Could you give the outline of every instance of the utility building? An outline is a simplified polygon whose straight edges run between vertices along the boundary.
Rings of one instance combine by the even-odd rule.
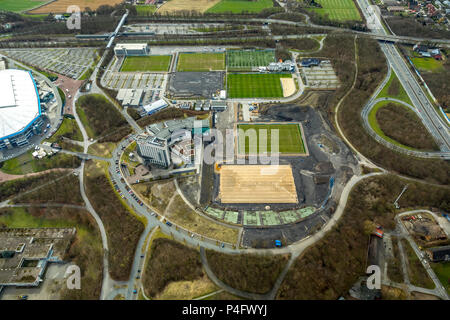
[[[114,51],[116,56],[142,56],[149,55],[150,53],[150,49],[148,45],[149,44],[141,43],[120,43],[115,46]]]

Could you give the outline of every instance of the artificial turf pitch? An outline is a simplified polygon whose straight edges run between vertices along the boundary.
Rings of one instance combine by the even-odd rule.
[[[304,144],[301,133],[300,124],[295,123],[285,124],[277,124],[240,124],[237,126],[238,132],[238,154],[254,154],[253,150],[251,150],[250,145],[254,146],[255,141],[250,142],[251,132],[248,130],[255,130],[257,139],[256,149],[257,153],[264,153],[264,149],[260,150],[260,144],[262,141],[264,146],[265,144],[268,152],[272,152],[271,139],[271,130],[278,130],[279,140],[279,147],[278,152],[285,154],[304,154],[305,152]],[[243,134],[239,134],[241,129]],[[264,131],[267,134],[264,136]]]
[[[276,98],[283,97],[283,89],[281,83],[280,78],[291,78],[292,74],[258,74],[228,74],[227,83],[228,94],[230,98]]]
[[[246,70],[251,71],[252,67],[266,66],[275,61],[275,50],[227,50],[227,66],[229,70],[239,70],[237,71]]]
[[[168,71],[171,59],[171,55],[154,55],[152,56],[141,56],[127,57],[124,62],[121,68],[120,72],[129,72],[164,71]]]

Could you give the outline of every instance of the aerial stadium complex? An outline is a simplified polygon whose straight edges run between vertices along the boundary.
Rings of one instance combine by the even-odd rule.
[[[15,147],[22,147],[28,144],[31,137],[36,134],[40,133],[43,122],[41,115],[41,109],[39,96],[36,84],[30,72],[13,69],[0,71],[0,88],[2,88],[2,97],[0,100],[0,149],[11,149]]]

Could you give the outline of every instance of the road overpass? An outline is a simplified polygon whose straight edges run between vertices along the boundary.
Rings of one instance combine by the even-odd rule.
[[[414,105],[417,109],[423,123],[435,139],[442,152],[450,152],[450,136],[447,125],[439,115],[406,63],[393,43],[389,43],[384,41],[380,41],[380,46],[386,57],[390,66],[397,76],[401,84]],[[387,33],[383,26],[381,21],[377,15],[373,15],[368,0],[356,0],[362,12],[365,16],[366,20],[371,22],[370,25],[372,33],[378,35],[387,36]],[[450,40],[445,41],[450,42]]]

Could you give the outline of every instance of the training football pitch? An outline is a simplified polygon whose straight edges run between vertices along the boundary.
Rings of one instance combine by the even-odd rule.
[[[353,0],[317,0],[317,3],[321,4],[323,8],[317,8],[311,9],[322,16],[328,15],[329,19],[335,21],[360,21],[362,20],[358,10]]]
[[[300,124],[296,123],[275,123],[271,124],[237,124],[238,146],[238,154],[255,154],[255,149],[257,154],[267,152],[272,152],[272,130],[278,130],[278,151],[282,154],[306,154],[301,132]],[[260,149],[260,145],[262,142],[263,148]],[[264,146],[266,146],[266,151],[264,150]]]
[[[178,60],[177,72],[201,72],[219,70],[225,70],[225,53],[180,53]]]
[[[251,71],[252,67],[266,66],[275,61],[275,50],[227,50],[227,66],[229,70],[240,70],[238,71],[246,70]]]
[[[142,72],[151,71],[155,72],[160,71],[168,71],[171,59],[171,55],[154,55],[152,56],[145,56],[127,57],[124,62],[121,68],[120,72]]]
[[[259,13],[264,9],[273,7],[273,0],[256,0],[252,1],[244,0],[222,0],[222,1],[210,8],[207,12],[210,13],[221,13],[225,12],[240,13],[245,12]]]
[[[258,74],[228,74],[227,81],[228,96],[231,98],[276,98],[283,97],[283,90],[280,79],[283,78],[291,78],[292,74]]]

